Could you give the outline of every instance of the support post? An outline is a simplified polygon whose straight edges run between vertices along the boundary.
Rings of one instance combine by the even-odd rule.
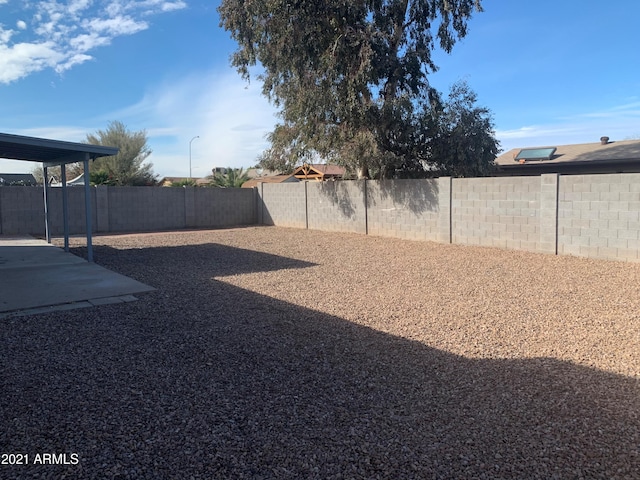
[[[43,170],[44,186],[43,190],[44,200],[45,227],[45,236],[47,243],[51,243],[51,237],[49,223],[49,210],[48,206],[49,198],[49,194],[48,167],[45,165],[43,165]]]
[[[64,251],[69,253],[69,233],[68,210],[68,197],[67,186],[66,169],[66,165],[62,163],[61,168],[61,175],[63,200],[63,218],[64,240]]]
[[[86,229],[87,255],[88,262],[93,262],[92,232],[91,211],[91,194],[89,177],[89,155],[85,153],[85,157],[83,162],[84,170],[84,177],[85,207]]]

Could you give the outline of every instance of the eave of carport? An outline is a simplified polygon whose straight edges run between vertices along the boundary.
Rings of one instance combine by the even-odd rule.
[[[93,261],[92,237],[92,227],[89,176],[89,161],[100,157],[117,155],[119,148],[70,142],[0,133],[0,158],[25,161],[38,162],[43,164],[45,184],[44,190],[45,227],[47,242],[51,241],[49,225],[49,197],[48,192],[49,186],[47,181],[48,175],[47,168],[54,166],[62,166],[71,163],[83,162],[84,174],[86,231],[87,243],[87,255],[89,263]],[[65,251],[69,250],[69,242],[66,173],[65,168],[61,168],[63,196],[63,212]]]

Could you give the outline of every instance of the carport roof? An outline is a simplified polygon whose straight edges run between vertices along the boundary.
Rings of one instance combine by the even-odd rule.
[[[91,160],[99,157],[115,155],[119,152],[117,148],[105,146],[70,142],[2,133],[0,133],[0,158],[40,162],[47,164],[58,165],[83,161],[87,154]]]
[[[47,178],[47,167],[79,162],[83,162],[85,179],[89,178],[88,169],[89,161],[100,157],[116,155],[120,149],[112,147],[78,143],[9,134],[0,133],[0,158],[37,162],[41,162],[44,167],[44,177]],[[89,262],[93,262],[93,253],[91,235],[91,212],[89,182],[84,181],[85,195],[85,213],[87,244],[87,254]],[[65,243],[65,251],[69,251],[68,215],[65,170],[63,167],[62,171],[63,201],[63,216]],[[49,186],[45,180],[44,189],[45,229],[48,243],[50,242],[49,221],[49,197],[47,193]]]

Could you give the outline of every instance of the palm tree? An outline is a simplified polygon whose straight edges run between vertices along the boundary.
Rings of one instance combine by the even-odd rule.
[[[241,168],[236,169],[232,168],[226,168],[224,173],[215,173],[207,178],[210,180],[210,185],[213,186],[225,188],[240,188],[249,178],[248,174]]]

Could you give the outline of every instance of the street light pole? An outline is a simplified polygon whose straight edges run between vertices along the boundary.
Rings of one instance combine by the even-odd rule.
[[[191,157],[191,145],[194,139],[199,138],[199,136],[196,136],[192,138],[189,143],[189,180],[193,179],[192,178]]]

